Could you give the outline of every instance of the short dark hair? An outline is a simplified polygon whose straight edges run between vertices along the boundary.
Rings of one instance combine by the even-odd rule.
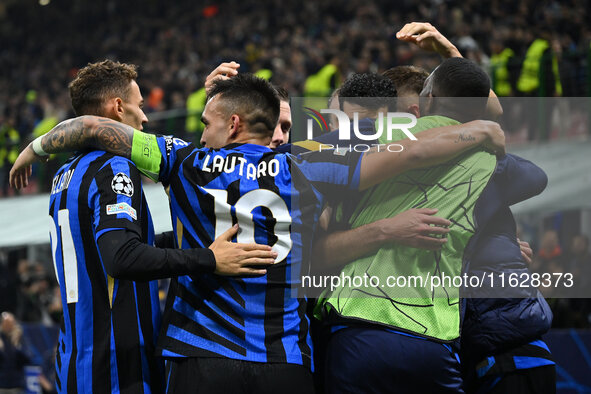
[[[226,80],[215,80],[208,94],[208,100],[218,95],[222,99],[228,115],[237,114],[248,124],[250,132],[271,137],[278,121],[280,109],[280,100],[277,91],[269,82],[250,73],[241,73]]]
[[[490,90],[490,80],[487,74],[477,64],[470,60],[456,57],[444,60],[433,72],[433,83],[432,94],[436,97],[488,97]]]
[[[356,73],[347,78],[339,90],[339,101],[341,109],[344,102],[350,102],[375,110],[385,106],[392,106],[391,101],[386,98],[393,98],[397,96],[396,88],[391,80],[381,75],[373,73],[368,73],[362,74]],[[375,100],[356,100],[356,98],[375,98]]]
[[[427,71],[420,67],[409,65],[404,65],[391,68],[383,72],[382,75],[391,80],[395,86],[399,97],[409,93],[414,93],[418,95],[421,93],[425,81],[429,74]]]
[[[279,101],[289,102],[289,95],[288,90],[281,86],[274,85],[274,87],[276,90],[278,97],[281,100]]]
[[[105,101],[115,97],[120,97],[124,100],[128,99],[130,91],[130,83],[137,78],[137,66],[108,60],[105,60],[100,62],[90,63],[85,67],[79,70],[75,78],[69,85],[69,89],[72,106],[77,115],[103,115],[102,110]]]

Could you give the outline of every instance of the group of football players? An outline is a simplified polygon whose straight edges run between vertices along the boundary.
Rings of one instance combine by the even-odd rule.
[[[541,193],[547,181],[542,169],[523,159],[504,153],[504,133],[496,122],[481,120],[497,116],[503,111],[490,86],[489,77],[428,23],[408,23],[396,37],[441,54],[445,60],[430,74],[416,67],[396,67],[382,74],[355,74],[346,79],[331,101],[352,119],[357,113],[359,131],[345,144],[396,145],[398,153],[374,148],[366,152],[318,148],[339,145],[341,135],[336,129],[313,140],[288,143],[292,120],[289,98],[284,90],[239,69],[237,62],[223,63],[207,77],[201,148],[174,137],[141,132],[146,118],[135,66],[106,60],[83,67],[68,88],[77,117],[63,122],[23,150],[11,172],[11,184],[19,189],[27,184],[33,162],[53,153],[77,151],[55,175],[50,201],[51,245],[64,308],[56,361],[56,386],[59,392],[297,393],[484,392],[555,392],[554,361],[540,336],[549,329],[552,317],[547,304],[535,288],[518,289],[507,296],[460,293],[460,289],[444,289],[435,295],[420,287],[407,294],[390,289],[366,289],[363,296],[347,285],[325,291],[318,300],[309,299],[301,287],[302,274],[324,271],[347,276],[426,275],[526,272],[531,250],[517,239],[510,205]],[[165,186],[169,195],[173,231],[155,236],[140,173]],[[419,119],[411,129],[418,139],[390,140],[376,133],[376,121],[386,112],[409,113]],[[160,314],[157,279],[172,278],[165,308]]]

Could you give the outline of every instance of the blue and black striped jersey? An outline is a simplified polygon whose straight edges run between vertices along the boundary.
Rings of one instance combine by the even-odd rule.
[[[275,152],[264,146],[248,144],[232,144],[220,150],[198,149],[179,139],[147,135],[136,131],[132,158],[140,170],[169,185],[173,226],[180,248],[206,247],[219,235],[236,223],[241,226],[236,242],[248,243],[253,242],[271,245],[279,255],[265,276],[236,278],[213,275],[185,276],[173,279],[164,314],[163,327],[158,343],[158,353],[166,357],[223,357],[258,362],[292,363],[312,367],[312,347],[309,335],[309,320],[305,315],[306,299],[297,297],[297,288],[302,275],[308,273],[313,234],[321,212],[324,195],[358,188],[360,154],[335,155],[331,152],[315,152],[296,157]]]
[[[476,374],[478,378],[500,376],[518,370],[537,368],[543,366],[555,365],[555,362],[546,343],[542,339],[537,339],[527,344],[519,346],[492,356],[488,356],[476,365]]]
[[[163,365],[154,355],[156,339],[161,322],[157,282],[136,282],[114,279],[107,274],[97,244],[99,237],[109,231],[123,229],[136,232],[144,242],[152,244],[154,236],[152,221],[144,195],[138,170],[129,160],[100,151],[74,157],[60,168],[54,178],[50,198],[50,233],[53,258],[63,306],[63,318],[58,343],[56,362],[56,385],[58,392],[103,393],[107,392],[148,393],[163,391]]]

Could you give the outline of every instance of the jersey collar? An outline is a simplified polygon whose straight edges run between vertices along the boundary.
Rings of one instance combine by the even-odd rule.
[[[222,149],[229,150],[231,149],[246,152],[271,152],[272,150],[267,146],[259,145],[255,144],[241,143],[232,143],[223,147]]]

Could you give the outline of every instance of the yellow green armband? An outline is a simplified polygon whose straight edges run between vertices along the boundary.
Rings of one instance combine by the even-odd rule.
[[[151,179],[157,182],[159,181],[160,165],[161,165],[162,157],[158,145],[156,136],[152,134],[144,133],[138,130],[134,130],[131,154],[131,160],[135,163],[138,170]]]

